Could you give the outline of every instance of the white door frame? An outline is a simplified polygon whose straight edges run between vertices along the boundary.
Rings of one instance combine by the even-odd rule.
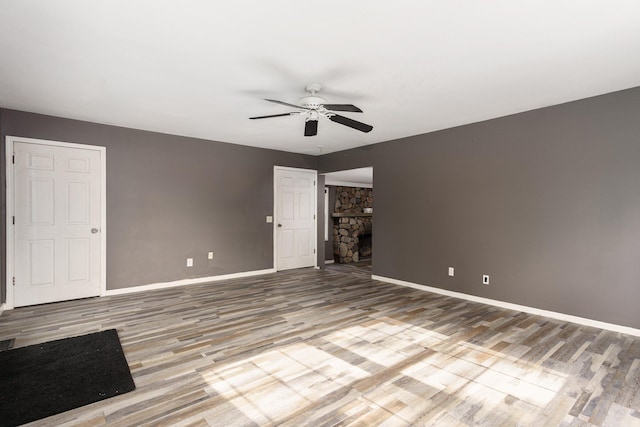
[[[318,176],[317,170],[279,166],[274,166],[273,181],[274,186],[273,221],[273,252],[274,256],[273,261],[273,269],[278,272],[278,238],[277,227],[278,219],[277,204],[278,198],[277,171],[281,170],[285,171],[312,172],[314,173],[314,231],[313,235],[314,243],[313,245],[314,249],[314,268],[318,268],[318,258],[317,225],[318,209],[317,196],[318,198],[317,189],[317,174]]]
[[[68,148],[76,148],[99,151],[101,155],[101,228],[101,252],[100,296],[104,296],[106,292],[106,147],[90,145],[11,136],[6,136],[6,231],[6,300],[5,309],[14,309],[14,290],[13,286],[15,238],[12,218],[15,214],[14,197],[14,167],[13,160],[14,143],[18,142]]]

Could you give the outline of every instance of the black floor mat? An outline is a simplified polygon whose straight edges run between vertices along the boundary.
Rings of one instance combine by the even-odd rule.
[[[135,386],[116,330],[110,330],[0,352],[0,425],[6,426],[20,425],[134,390]]]

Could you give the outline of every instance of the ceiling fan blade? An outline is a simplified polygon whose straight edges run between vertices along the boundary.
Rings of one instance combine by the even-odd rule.
[[[250,119],[260,119],[276,117],[280,117],[285,116],[301,114],[298,112],[289,112],[291,113],[286,113],[270,115],[262,116],[250,117]]]
[[[330,120],[352,128],[366,133],[372,131],[373,127],[364,123],[356,121],[346,117],[338,115],[333,115],[327,118],[331,119]]]
[[[355,112],[362,113],[363,111],[357,107],[353,105],[349,104],[323,104],[324,107],[328,110],[338,111]]]
[[[288,103],[281,101],[270,99],[264,99],[267,101],[283,105],[300,109],[304,109],[304,107],[293,104]]]
[[[318,120],[310,120],[306,121],[305,126],[304,136],[313,136],[317,135],[318,124]]]

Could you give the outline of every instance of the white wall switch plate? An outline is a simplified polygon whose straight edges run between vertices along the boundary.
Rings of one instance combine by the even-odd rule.
[[[454,276],[454,267],[448,267],[448,275],[450,276]]]
[[[273,223],[273,217],[271,216],[266,216],[266,222],[269,223]]]
[[[208,251],[208,259],[211,260],[214,258],[214,254],[211,250],[209,253]]]
[[[192,267],[193,265],[193,258],[187,258],[187,267]]]
[[[489,275],[483,275],[482,279],[482,283],[485,285],[489,285]]]

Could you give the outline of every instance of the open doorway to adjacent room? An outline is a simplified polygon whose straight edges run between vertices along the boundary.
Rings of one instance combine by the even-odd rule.
[[[329,269],[336,269],[362,272],[370,276],[373,256],[373,216],[374,212],[373,167],[365,167],[355,169],[325,173],[325,225],[325,263]]]

